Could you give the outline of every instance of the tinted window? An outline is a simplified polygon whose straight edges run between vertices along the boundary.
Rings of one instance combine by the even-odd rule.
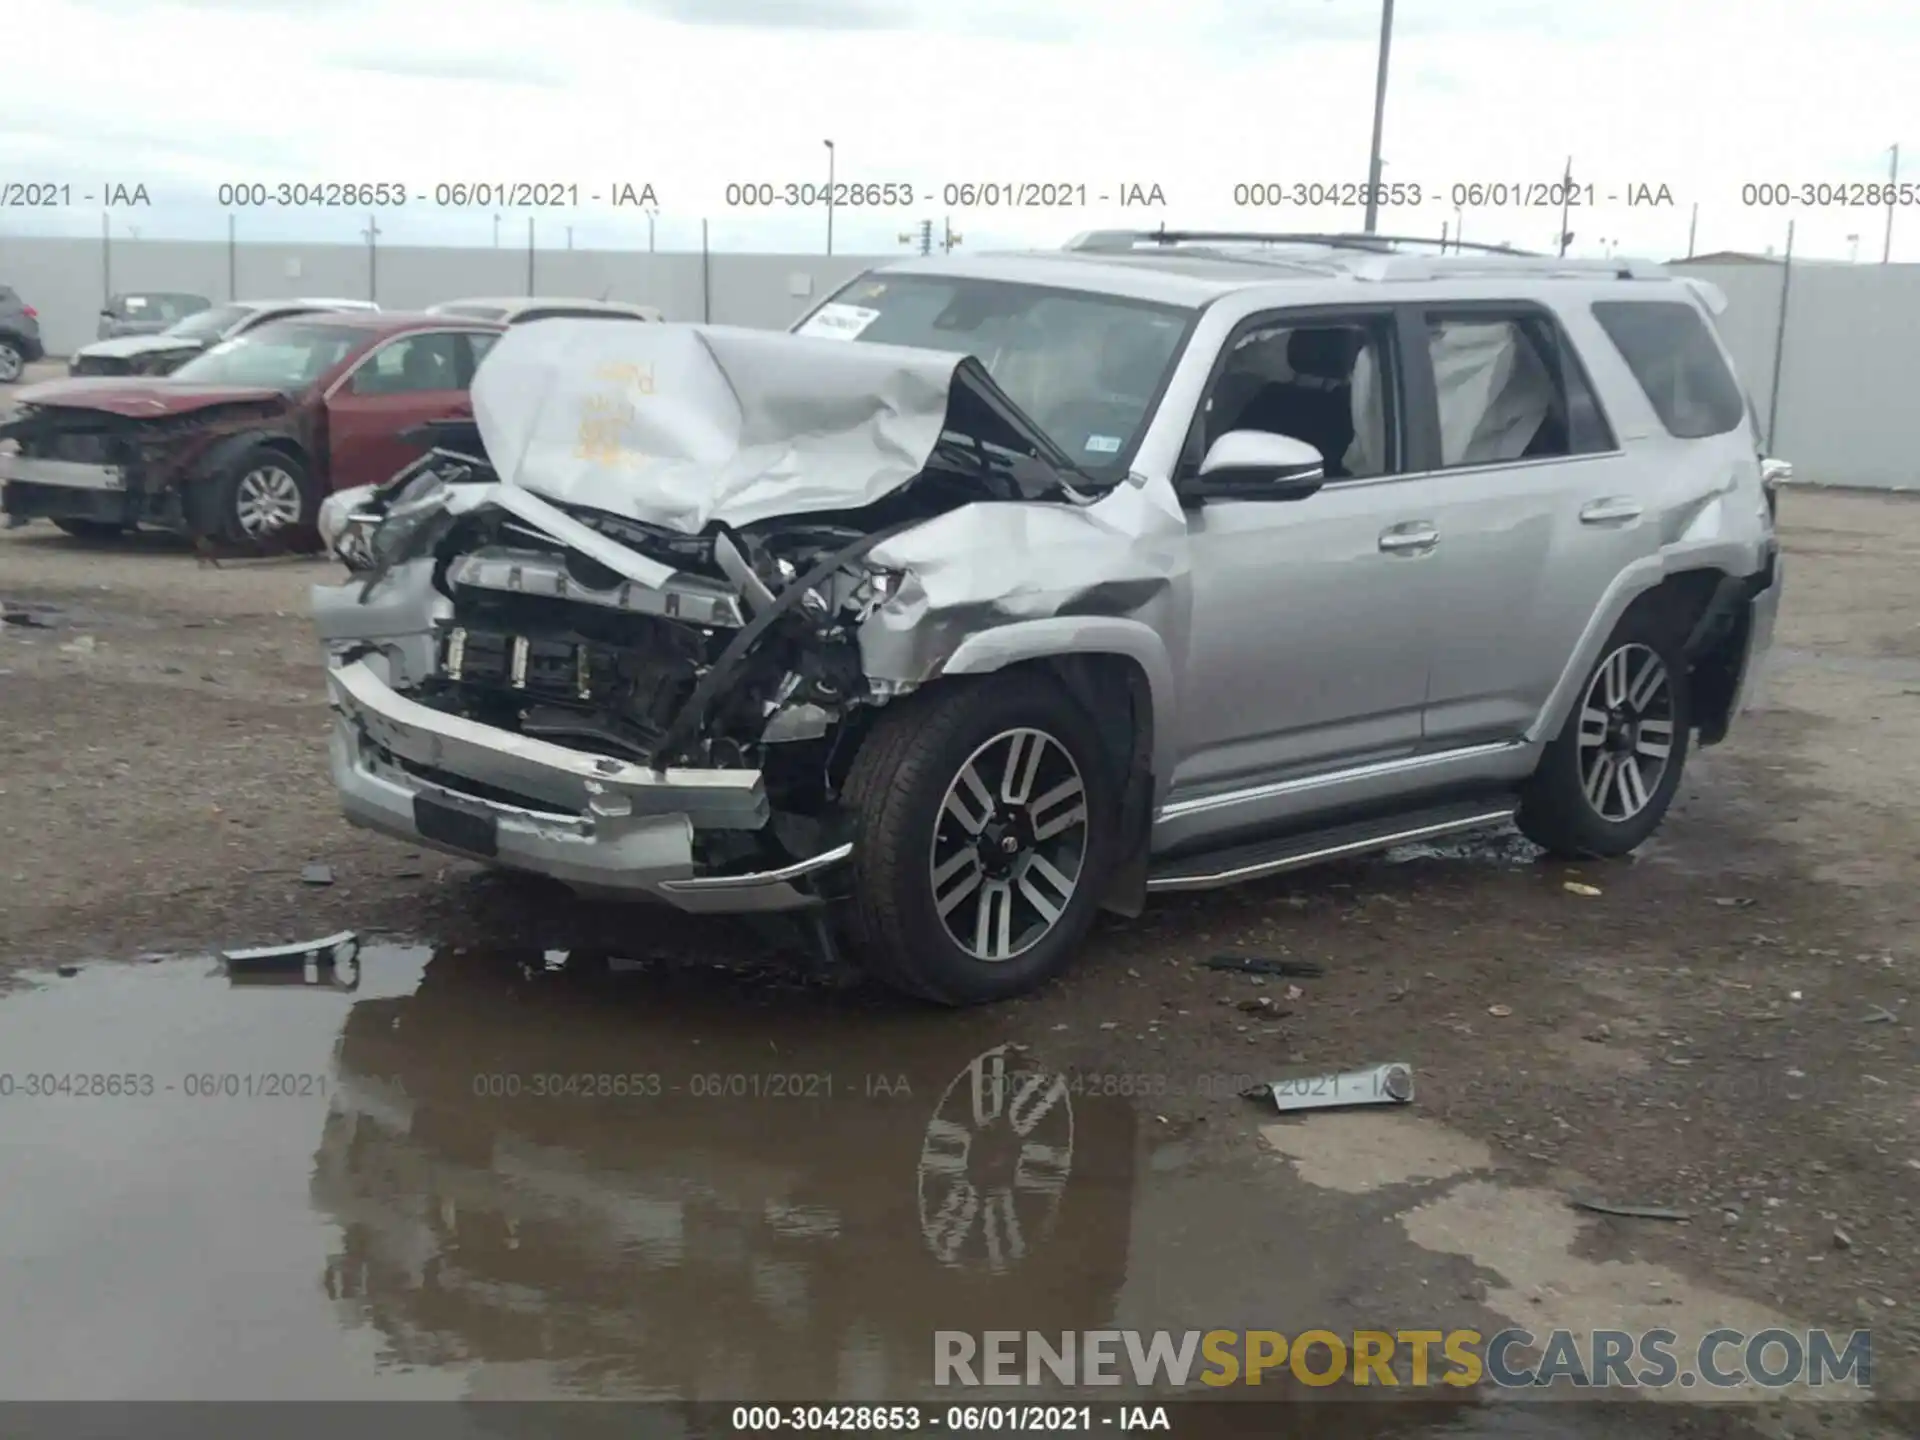
[[[512,323],[517,324],[551,318],[580,318],[637,320],[641,317],[622,311],[587,308],[539,308],[524,311],[513,317]]]
[[[1196,462],[1219,437],[1232,431],[1253,430],[1285,435],[1312,445],[1321,453],[1328,480],[1375,476],[1398,471],[1398,449],[1391,423],[1391,327],[1383,316],[1343,324],[1317,323],[1260,325],[1239,335],[1232,343],[1203,407],[1203,436]]]
[[[192,314],[170,326],[166,333],[172,336],[188,339],[201,340],[215,338],[252,313],[247,307],[236,305],[223,305]]]
[[[1726,433],[1741,425],[1748,411],[1739,385],[1729,370],[1702,316],[1691,304],[1669,301],[1613,301],[1594,303],[1592,311],[1625,360],[1665,428],[1677,438],[1702,438]]]
[[[960,277],[884,275],[856,279],[796,327],[796,333],[855,342],[902,345],[975,356],[1014,403],[1077,464],[1092,472],[1123,466],[1130,456],[1159,390],[1182,345],[1192,313],[1186,309],[1092,294]]]
[[[1474,466],[1606,452],[1614,448],[1612,434],[1582,368],[1555,324],[1542,314],[1514,313],[1428,314],[1428,347],[1435,383],[1443,467]]]
[[[429,332],[403,337],[379,350],[355,372],[352,387],[355,394],[388,394],[461,389],[472,371],[463,332]]]
[[[255,386],[278,389],[304,389],[367,342],[365,330],[296,322],[265,325],[242,336],[223,341],[172,373],[175,380],[222,385]]]

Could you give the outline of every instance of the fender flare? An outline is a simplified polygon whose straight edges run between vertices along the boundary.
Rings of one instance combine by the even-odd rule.
[[[194,534],[215,534],[219,529],[218,518],[209,514],[215,485],[231,466],[250,450],[270,441],[281,447],[290,447],[311,476],[312,459],[305,449],[283,431],[255,427],[221,438],[196,457],[175,481],[180,494],[182,510]]]
[[[1118,655],[1136,662],[1145,675],[1152,707],[1153,735],[1154,810],[1163,802],[1177,750],[1177,689],[1171,659],[1159,634],[1143,621],[1112,616],[1054,616],[1015,621],[970,635],[957,646],[935,672],[936,676],[987,674],[1024,661],[1052,659],[1068,655]]]

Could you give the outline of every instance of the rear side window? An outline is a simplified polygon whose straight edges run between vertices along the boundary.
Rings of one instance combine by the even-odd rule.
[[[1615,448],[1612,432],[1582,369],[1555,322],[1537,311],[1519,310],[1505,314],[1481,307],[1465,312],[1430,311],[1427,315],[1428,352],[1434,377],[1443,468],[1470,467],[1603,453]]]
[[[1748,412],[1741,388],[1729,370],[1701,314],[1689,303],[1670,301],[1606,301],[1593,304],[1594,315],[1622,355],[1665,428],[1677,438],[1704,438],[1728,433],[1742,424]]]

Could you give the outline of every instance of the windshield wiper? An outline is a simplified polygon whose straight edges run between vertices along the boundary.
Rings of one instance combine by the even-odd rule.
[[[1055,464],[1041,457],[1013,452],[961,432],[945,431],[936,444],[933,454],[957,472],[993,480],[1010,480],[1021,499],[1032,500],[1059,493],[1076,505],[1092,504],[1094,497],[1071,483]],[[1099,488],[1103,483],[1075,468],[1073,473],[1091,488]]]

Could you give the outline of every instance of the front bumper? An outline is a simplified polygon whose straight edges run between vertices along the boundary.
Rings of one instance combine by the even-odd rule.
[[[696,834],[706,830],[756,831],[767,827],[770,811],[759,771],[672,769],[662,772],[540,741],[434,710],[395,692],[368,661],[354,660],[329,671],[330,700],[336,719],[331,745],[332,772],[346,816],[353,824],[444,852],[549,876],[588,896],[656,899],[695,913],[800,910],[820,903],[812,878],[847,861],[850,844],[776,868],[738,873],[710,873],[696,860]]]
[[[149,495],[126,467],[46,459],[0,452],[0,509],[13,520],[64,519],[131,525],[144,522],[177,527],[181,522],[179,496],[174,490]]]

